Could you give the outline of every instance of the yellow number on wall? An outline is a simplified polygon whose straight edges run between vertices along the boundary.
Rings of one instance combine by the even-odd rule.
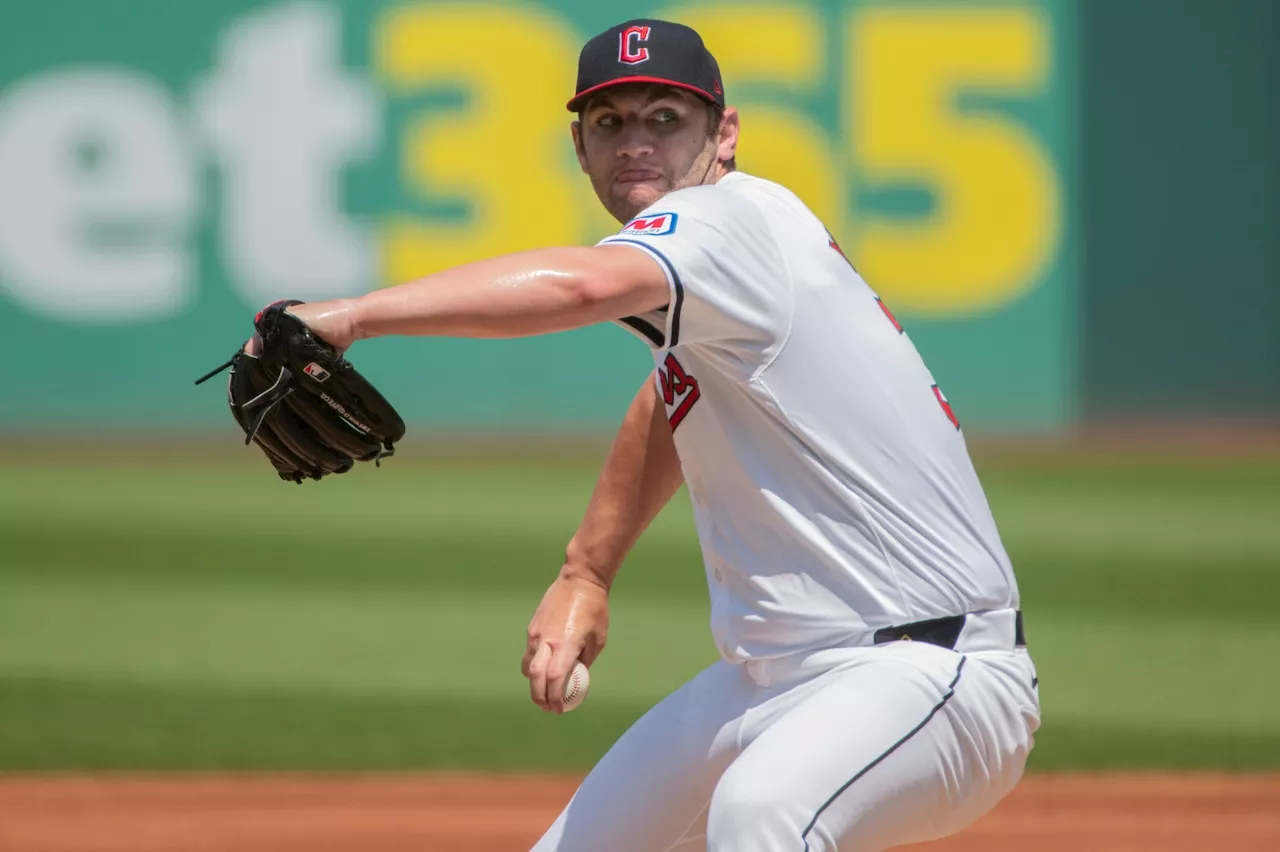
[[[422,89],[455,86],[465,93],[466,105],[455,112],[438,112],[411,122],[403,129],[401,176],[405,184],[441,196],[466,199],[473,214],[469,222],[430,222],[403,214],[389,220],[383,231],[384,272],[389,283],[400,283],[441,269],[498,254],[542,246],[574,243],[579,235],[572,181],[583,179],[564,167],[573,162],[565,104],[574,80],[579,38],[553,16],[530,6],[470,3],[463,5],[423,4],[393,7],[375,24],[374,49],[377,66],[393,95],[411,94]]]
[[[960,91],[1034,97],[1045,86],[1050,60],[1051,35],[1047,21],[1033,9],[1005,6],[989,8],[866,8],[850,18],[846,95],[852,114],[851,140],[862,179],[881,186],[901,182],[924,186],[933,193],[934,209],[929,216],[899,221],[874,216],[860,223],[856,253],[859,271],[896,306],[942,313],[972,312],[1004,305],[1034,283],[1054,256],[1060,237],[1060,189],[1056,172],[1042,146],[1016,120],[988,112],[961,112],[956,103]]]

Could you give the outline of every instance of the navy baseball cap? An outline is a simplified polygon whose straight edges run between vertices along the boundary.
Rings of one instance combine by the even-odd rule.
[[[579,58],[576,93],[566,106],[570,111],[579,112],[591,94],[611,86],[629,83],[650,83],[663,84],[691,91],[706,100],[723,107],[725,100],[718,64],[696,31],[684,25],[655,19],[635,19],[617,25],[592,38],[584,45]]]

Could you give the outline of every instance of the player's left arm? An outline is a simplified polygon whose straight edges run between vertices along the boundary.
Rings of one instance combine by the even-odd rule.
[[[484,260],[449,269],[403,285],[374,291],[355,298],[308,303],[289,309],[323,338],[342,350],[357,340],[389,335],[495,338],[527,336],[562,331],[651,311],[666,305],[670,299],[669,282],[657,261],[627,246],[543,248]]]

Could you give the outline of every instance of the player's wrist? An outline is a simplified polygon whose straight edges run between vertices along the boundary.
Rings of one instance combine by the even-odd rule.
[[[365,336],[360,333],[357,317],[357,300],[348,298],[298,304],[289,308],[288,312],[304,322],[313,333],[334,347],[340,352],[349,348],[351,344]]]
[[[567,549],[565,561],[560,571],[559,577],[566,580],[586,582],[601,587],[606,593],[610,590],[618,568],[602,561],[592,559],[572,542]]]
[[[351,336],[352,342],[382,336],[382,332],[375,331],[370,326],[375,324],[369,321],[376,316],[376,311],[374,306],[370,304],[370,297],[380,291],[374,291],[357,297],[341,300],[346,303],[344,315],[348,330]]]

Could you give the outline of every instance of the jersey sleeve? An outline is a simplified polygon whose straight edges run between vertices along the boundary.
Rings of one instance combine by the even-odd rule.
[[[671,193],[628,223],[620,232],[601,241],[600,245],[631,245],[655,258],[667,277],[672,296],[666,310],[663,346],[704,345],[726,350],[745,367],[767,360],[786,336],[792,308],[792,287],[777,241],[762,211],[750,200],[712,185],[687,188]]]

